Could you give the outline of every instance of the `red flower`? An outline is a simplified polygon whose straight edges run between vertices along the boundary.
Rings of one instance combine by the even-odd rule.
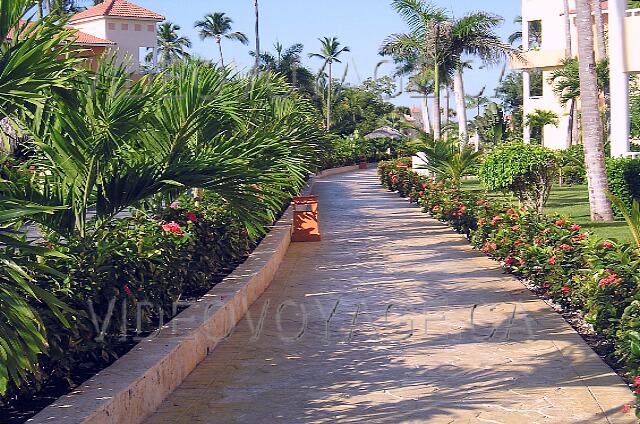
[[[515,212],[513,208],[509,208],[506,212],[507,214],[511,215],[515,214]]]
[[[554,255],[549,258],[549,264],[552,265],[556,265],[556,256]]]
[[[508,266],[512,266],[515,262],[514,258],[510,255],[505,259],[505,264]]]
[[[614,248],[614,244],[612,242],[608,241],[605,241],[601,243],[601,247],[608,249],[610,249]]]
[[[513,219],[514,220],[519,218],[519,216],[518,215],[514,213],[515,214],[511,214],[510,216],[512,220]]]
[[[546,289],[550,288],[552,286],[548,283],[544,283],[542,287]]]
[[[582,228],[581,226],[577,224],[572,224],[574,225],[571,225],[570,229],[573,231],[578,231]]]
[[[418,196],[421,197],[425,196],[424,195],[424,193],[425,192],[422,191],[418,192]]]
[[[132,296],[133,293],[131,289],[128,284],[125,284],[123,287],[123,289],[126,295],[128,296]]]
[[[489,253],[490,247],[489,249],[489,244],[487,241],[483,246],[483,252],[485,253]]]
[[[478,225],[484,225],[486,223],[486,219],[484,218],[480,218],[478,221]]]
[[[573,250],[573,247],[571,245],[567,244],[562,244],[561,246],[560,244],[560,249],[566,252]]]
[[[611,284],[619,284],[623,281],[619,278],[618,279],[618,274],[612,274],[606,278],[602,278],[599,282],[599,287],[604,287]]]
[[[171,203],[169,207],[172,209],[178,209],[179,205],[177,202],[172,202],[174,203]]]
[[[561,288],[561,292],[564,294],[566,294],[570,292],[572,288],[565,286]]]
[[[560,219],[555,222],[555,224],[558,226],[563,226],[567,223],[566,220],[562,219]]]
[[[588,234],[582,233],[573,238],[574,241],[580,241],[584,240],[588,238]]]
[[[627,413],[629,413],[631,409],[631,405],[627,403],[623,405],[622,412],[626,414]]]
[[[634,381],[633,385],[637,387],[639,387],[640,385],[640,376],[636,376],[634,379]]]
[[[510,228],[514,231],[518,231],[520,229],[519,225],[515,225]]]
[[[521,240],[517,240],[514,244],[515,247],[519,247],[523,245],[525,243]]]
[[[425,188],[426,190],[428,186],[426,186],[428,185],[423,183],[422,186],[423,191]]]
[[[495,216],[492,220],[491,222],[493,226],[497,225],[503,218],[499,216]]]
[[[190,221],[194,223],[197,222],[198,219],[196,214],[192,212],[187,212],[186,211],[185,216],[189,222]]]
[[[180,225],[175,222],[171,222],[161,226],[164,231],[167,232],[175,234],[181,236],[184,234]]]
[[[539,246],[541,246],[543,244],[543,240],[539,239],[535,239],[534,241],[534,245]]]
[[[496,243],[494,242],[490,244],[491,251],[492,250],[494,251],[497,250],[498,247]]]

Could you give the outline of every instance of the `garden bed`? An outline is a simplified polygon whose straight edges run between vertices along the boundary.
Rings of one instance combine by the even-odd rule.
[[[156,408],[159,404],[231,330],[242,317],[248,308],[266,288],[277,270],[290,242],[291,220],[291,211],[287,210],[251,255],[228,276],[204,295],[179,314],[160,329],[138,344],[130,346],[131,350],[110,366],[84,382],[33,417],[29,422],[102,423],[132,423],[139,422]],[[9,418],[14,422],[22,422],[35,412],[55,400],[52,395],[59,394],[55,390],[52,394],[12,411]],[[319,176],[327,176],[352,171],[358,167],[350,166],[323,171]],[[306,192],[313,188],[315,178],[311,178]]]
[[[640,253],[634,244],[599,238],[596,234],[584,231],[582,226],[559,216],[548,216],[529,209],[520,208],[502,199],[489,199],[418,175],[407,167],[408,160],[380,163],[379,172],[383,186],[418,204],[431,216],[450,225],[453,229],[467,237],[474,247],[502,264],[504,270],[522,279],[531,290],[547,300],[618,373],[635,388],[635,393],[640,395],[640,300]]]

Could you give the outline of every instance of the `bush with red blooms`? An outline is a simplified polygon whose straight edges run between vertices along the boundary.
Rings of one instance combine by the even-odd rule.
[[[490,200],[460,190],[404,168],[407,160],[379,163],[379,174],[383,185],[418,204],[434,218],[447,223],[458,232],[467,236],[473,246],[501,263],[506,271],[525,279],[538,288],[540,293],[567,309],[580,311],[597,332],[614,344],[617,357],[621,359],[631,382],[640,374],[640,252],[635,245],[599,239],[563,217],[552,217],[502,202]]]

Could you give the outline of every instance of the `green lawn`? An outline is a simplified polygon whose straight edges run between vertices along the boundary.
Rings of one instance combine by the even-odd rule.
[[[545,208],[545,212],[549,214],[559,214],[571,218],[572,221],[580,224],[587,230],[592,231],[602,238],[613,238],[622,241],[630,240],[631,236],[628,229],[627,224],[623,221],[618,221],[610,223],[597,223],[590,221],[590,213],[588,199],[587,185],[564,186],[563,188],[555,185]],[[478,193],[484,193],[484,190],[480,183],[477,179],[471,179],[463,182],[462,187],[466,190]],[[506,198],[501,193],[486,193],[486,197],[496,199],[501,198]],[[517,204],[517,200],[507,195],[506,199],[511,199]]]

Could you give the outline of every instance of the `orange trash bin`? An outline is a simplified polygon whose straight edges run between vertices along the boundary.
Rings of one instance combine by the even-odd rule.
[[[316,242],[321,241],[321,237],[318,218],[318,199],[316,195],[310,196],[300,196],[292,198],[293,212],[294,216],[293,221],[293,227],[292,242]]]

